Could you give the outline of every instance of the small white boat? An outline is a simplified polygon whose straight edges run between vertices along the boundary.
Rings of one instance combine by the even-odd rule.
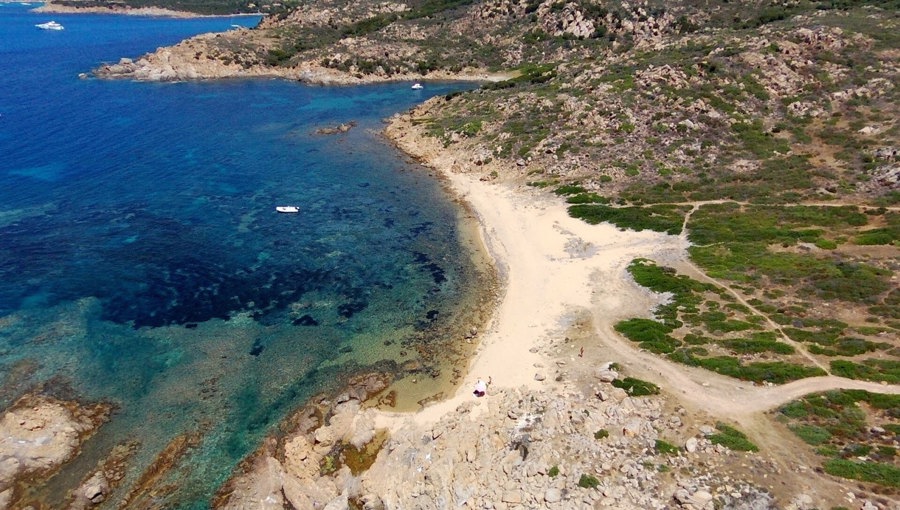
[[[296,206],[276,206],[276,211],[280,213],[298,213],[300,209]]]
[[[55,21],[51,21],[34,25],[38,28],[45,30],[63,30],[64,28],[62,25]]]
[[[424,88],[422,84],[420,83],[414,83],[411,88],[415,90],[419,90]]]

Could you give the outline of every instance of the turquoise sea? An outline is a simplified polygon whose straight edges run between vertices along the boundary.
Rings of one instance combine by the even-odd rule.
[[[168,488],[151,503],[153,508],[204,508],[234,469],[284,417],[316,393],[336,388],[350,375],[375,368],[391,370],[406,362],[422,363],[432,334],[456,319],[480,276],[460,241],[459,211],[437,181],[379,139],[382,119],[433,96],[467,87],[460,84],[431,84],[416,92],[406,83],[359,87],[324,88],[277,80],[182,83],[142,83],[78,78],[99,64],[137,56],[197,33],[228,30],[232,24],[255,25],[258,17],[173,19],[104,15],[45,15],[19,4],[0,4],[0,383],[0,408],[36,389],[55,396],[113,403],[117,410],[77,458],[46,484],[30,488],[30,496],[54,508],[116,445],[133,445],[125,482],[104,506],[114,509],[132,483],[177,436],[199,438],[158,485]],[[314,129],[351,121],[358,125],[345,135],[317,136]],[[66,30],[44,32],[33,25],[54,19]],[[299,205],[299,214],[277,214],[275,205]]]

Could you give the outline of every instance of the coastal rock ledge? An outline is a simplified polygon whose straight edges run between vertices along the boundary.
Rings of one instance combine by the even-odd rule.
[[[713,420],[695,416],[663,397],[632,397],[624,390],[605,383],[594,383],[588,392],[551,383],[546,389],[490,389],[486,397],[465,402],[436,422],[423,424],[409,418],[387,434],[377,429],[379,412],[352,398],[335,406],[329,418],[319,427],[269,441],[248,464],[244,474],[232,480],[216,508],[309,509],[408,509],[467,508],[500,510],[520,508],[572,509],[591,510],[605,508],[681,509],[750,508],[761,510],[780,508],[807,509],[814,498],[807,494],[792,494],[789,501],[776,502],[775,492],[753,480],[753,473],[768,473],[770,482],[790,473],[762,455],[736,452],[710,441]],[[661,451],[660,441],[671,442],[673,451]],[[371,456],[371,466],[359,459]]]
[[[301,74],[291,69],[264,67],[258,65],[244,66],[235,62],[210,57],[210,45],[214,39],[221,37],[221,34],[208,33],[193,37],[173,46],[160,48],[155,52],[143,56],[136,60],[129,58],[121,58],[118,63],[103,65],[93,71],[94,76],[102,78],[126,78],[144,81],[178,81],[206,79],[250,77],[276,77],[299,79]],[[249,32],[240,28],[240,32]]]
[[[7,410],[0,419],[0,508],[10,508],[19,496],[16,492],[18,482],[27,478],[31,481],[47,479],[63,464],[76,456],[82,443],[95,432],[100,425],[108,420],[112,407],[106,404],[82,405],[76,402],[64,401],[42,395],[30,394],[22,397]]]

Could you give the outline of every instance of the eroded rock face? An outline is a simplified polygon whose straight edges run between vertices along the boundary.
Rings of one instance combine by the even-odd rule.
[[[470,508],[527,507],[559,509],[580,508],[709,508],[714,498],[771,497],[750,484],[734,479],[722,481],[717,473],[735,454],[712,443],[697,426],[686,426],[682,420],[665,412],[664,398],[634,398],[606,383],[597,383],[590,394],[555,384],[545,390],[497,389],[487,398],[465,402],[433,424],[419,425],[413,419],[392,432],[369,469],[353,474],[347,465],[339,465],[337,445],[364,446],[375,434],[374,410],[362,408],[360,400],[344,394],[321,427],[291,434],[278,446],[271,444],[254,459],[253,468],[230,483],[228,500],[217,508],[243,508],[252,503],[255,507],[309,509],[348,508],[349,502],[366,509],[463,507]],[[679,455],[662,457],[655,447],[658,438],[689,435],[689,447]],[[596,478],[596,487],[584,487],[583,475]],[[662,462],[678,475],[674,477],[656,469]]]
[[[93,71],[96,76],[106,78],[125,78],[149,81],[178,81],[217,78],[244,77],[258,77],[279,75],[274,70],[260,65],[259,54],[251,49],[254,45],[247,43],[242,52],[229,54],[229,58],[219,58],[219,48],[241,38],[252,39],[251,31],[243,30],[224,34],[202,34],[185,40],[174,46],[161,48],[153,53],[145,55],[137,59],[123,58],[117,63],[104,65]],[[264,41],[260,41],[258,51],[263,54],[267,51]],[[282,70],[286,78],[295,78],[288,70]]]
[[[63,464],[75,456],[84,440],[95,432],[99,425],[108,419],[110,407],[102,404],[86,406],[41,395],[27,395],[21,398],[6,411],[0,419],[0,468],[0,503],[6,500],[8,504],[15,502],[14,484],[23,477],[38,478],[47,477]]]
[[[361,451],[376,439],[374,409],[362,409],[362,403],[387,387],[391,379],[389,375],[373,373],[352,378],[347,388],[332,401],[324,399],[300,410],[286,424],[291,433],[277,440],[271,437],[246,464],[244,472],[230,480],[213,506],[223,509],[266,508],[276,509],[291,508],[302,509],[347,508],[348,488],[354,485],[355,478],[347,465],[342,465],[341,449],[352,448]]]

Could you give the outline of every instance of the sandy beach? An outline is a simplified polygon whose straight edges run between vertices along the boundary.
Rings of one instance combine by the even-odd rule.
[[[527,193],[507,185],[481,182],[476,175],[445,171],[453,190],[475,210],[483,227],[484,243],[496,262],[505,284],[502,301],[488,330],[483,334],[466,378],[454,397],[433,405],[414,415],[414,420],[422,425],[432,423],[461,404],[472,399],[472,388],[477,379],[490,380],[493,388],[539,388],[549,383],[552,367],[548,366],[546,347],[555,340],[561,340],[575,320],[577,312],[604,309],[602,318],[610,325],[623,317],[648,314],[657,298],[632,284],[625,268],[636,256],[675,261],[684,257],[686,244],[681,238],[652,232],[623,232],[610,225],[592,226],[568,216],[565,204],[537,192]],[[379,424],[393,429],[402,415],[384,415],[393,425],[383,422]],[[593,363],[597,360],[582,359],[583,363]]]
[[[552,382],[547,347],[563,338],[584,311],[593,317],[598,330],[610,330],[615,321],[634,316],[647,316],[660,298],[634,284],[625,268],[634,258],[649,257],[667,265],[686,261],[688,244],[685,238],[652,232],[622,231],[609,224],[591,225],[570,217],[564,202],[539,190],[482,180],[481,173],[468,172],[451,153],[443,149],[436,140],[414,132],[415,128],[407,116],[395,116],[385,133],[402,150],[436,169],[448,180],[451,190],[475,212],[482,227],[482,241],[495,262],[504,285],[501,302],[487,331],[483,333],[464,382],[453,397],[428,407],[413,416],[418,424],[432,423],[446,413],[472,398],[472,387],[478,379],[490,380],[492,388],[540,388]],[[384,414],[378,424],[394,429],[404,415]],[[598,345],[570,345],[573,356],[582,346],[595,352]],[[597,360],[590,357],[579,361],[596,364]]]

